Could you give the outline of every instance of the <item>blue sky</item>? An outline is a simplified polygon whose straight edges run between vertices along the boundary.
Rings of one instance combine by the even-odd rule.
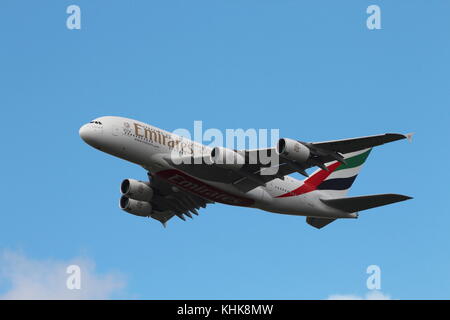
[[[336,294],[366,295],[366,267],[376,263],[382,270],[382,292],[395,299],[450,298],[450,274],[448,188],[448,156],[450,81],[449,1],[238,1],[43,1],[3,0],[0,4],[0,102],[3,118],[0,134],[2,144],[0,250],[23,255],[23,261],[64,263],[80,257],[94,263],[96,276],[119,274],[123,282],[121,290],[113,290],[104,297],[160,299],[232,298],[281,299],[323,299]],[[165,129],[192,128],[194,120],[202,120],[205,128],[279,128],[282,136],[311,142],[390,132],[416,132],[413,143],[398,142],[375,149],[349,193],[353,195],[393,192],[414,196],[414,200],[365,212],[355,221],[338,221],[321,230],[312,229],[301,217],[282,216],[249,209],[213,204],[192,221],[171,220],[166,230],[156,221],[127,215],[118,208],[119,185],[122,178],[146,178],[145,170],[97,151],[84,144],[77,134],[80,125],[104,114],[131,117]],[[66,29],[66,7],[72,4],[81,6],[82,30]],[[366,29],[366,8],[373,3],[381,7],[382,30]],[[0,277],[0,295],[6,295],[17,283],[3,273]]]

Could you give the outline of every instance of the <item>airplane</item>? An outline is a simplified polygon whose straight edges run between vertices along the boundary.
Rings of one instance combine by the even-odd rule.
[[[398,194],[381,194],[347,197],[347,193],[355,180],[373,147],[403,139],[411,140],[412,134],[389,133],[348,139],[319,142],[305,142],[287,138],[280,138],[275,147],[250,150],[237,150],[220,147],[209,147],[187,139],[137,120],[113,116],[103,116],[83,125],[79,131],[80,137],[89,145],[101,151],[143,167],[147,171],[148,181],[125,179],[120,185],[121,197],[118,206],[123,210],[136,216],[149,217],[159,221],[166,227],[167,221],[176,216],[183,220],[198,214],[198,210],[216,202],[228,205],[255,208],[274,213],[301,216],[305,216],[308,224],[319,229],[338,219],[357,219],[360,211],[411,199],[411,197]],[[274,169],[271,163],[262,163],[262,153],[271,156],[277,156],[278,164]],[[303,180],[296,179],[290,175],[297,172],[305,176]],[[306,170],[317,166],[317,171],[309,175]]]

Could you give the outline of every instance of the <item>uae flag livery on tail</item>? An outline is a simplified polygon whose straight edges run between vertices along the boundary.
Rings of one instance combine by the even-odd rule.
[[[355,180],[362,166],[366,160],[372,148],[369,148],[346,154],[344,154],[344,163],[338,161],[334,161],[326,164],[327,170],[319,169],[306,179],[300,187],[288,193],[278,196],[280,198],[296,196],[317,190],[323,190],[334,197],[340,197],[345,196]]]
[[[328,190],[335,196],[342,196],[346,195],[356,178],[369,155],[371,151],[371,148],[344,155],[345,163],[336,162],[326,167],[330,167],[337,166],[334,170],[329,169],[329,175],[319,184],[318,184],[316,189],[321,190]]]

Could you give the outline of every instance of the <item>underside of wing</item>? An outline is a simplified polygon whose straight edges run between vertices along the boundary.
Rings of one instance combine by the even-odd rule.
[[[316,166],[324,170],[328,170],[325,164],[333,161],[337,161],[345,164],[345,155],[354,152],[370,148],[391,142],[403,139],[411,140],[412,134],[407,134],[388,133],[384,134],[354,138],[321,142],[314,142],[310,143],[288,139],[280,139],[276,148],[236,151],[244,156],[246,160],[246,165],[242,168],[254,176],[259,174],[259,180],[265,183],[276,178],[282,179],[284,176],[296,172],[308,177],[306,170]],[[279,156],[274,163],[266,164],[268,159],[274,159],[275,155]],[[249,179],[243,178],[238,183],[248,183]]]
[[[187,220],[185,217],[193,218],[192,214],[197,215],[200,208],[205,208],[207,204],[214,203],[191,193],[179,189],[154,175],[149,175],[150,181],[150,185],[154,191],[154,195],[152,198],[151,202],[153,210],[151,217],[161,222],[165,226],[167,221],[174,216],[176,216],[183,220]]]
[[[270,149],[246,150],[235,150],[236,154],[242,155],[243,159],[243,164],[238,168],[214,164],[209,164],[199,161],[198,163],[194,157],[181,159],[174,159],[170,157],[165,158],[168,164],[197,178],[206,180],[219,182],[231,185],[241,192],[247,192],[259,186],[263,186],[268,182],[277,178],[284,179],[284,176],[296,172],[295,168],[289,167],[284,159],[280,158],[275,152],[275,148]],[[268,163],[267,157],[276,156],[275,161]],[[262,160],[262,154],[264,154],[264,160]],[[270,173],[272,170],[273,174]]]
[[[282,179],[287,175],[297,172],[308,177],[306,170],[316,166],[324,170],[328,170],[325,164],[335,160],[345,164],[345,154],[365,149],[406,138],[411,139],[412,134],[385,133],[385,134],[331,141],[317,142],[305,142],[289,139],[280,139],[276,147],[250,150],[234,150],[222,148],[214,148],[209,155],[201,155],[198,159],[193,157],[173,158],[166,156],[165,160],[171,165],[191,175],[201,179],[220,182],[232,185],[242,192],[247,192],[259,186],[263,186],[268,182],[277,178]],[[217,164],[213,158],[221,159],[230,155],[233,160],[240,160],[240,163]],[[203,161],[204,157],[209,159],[209,164]]]
[[[338,152],[343,154],[358,151],[363,149],[370,148],[391,142],[403,139],[411,139],[412,134],[385,133],[387,134],[376,135],[354,138],[321,142],[315,142],[310,144],[313,148],[317,148],[318,150],[331,151]]]

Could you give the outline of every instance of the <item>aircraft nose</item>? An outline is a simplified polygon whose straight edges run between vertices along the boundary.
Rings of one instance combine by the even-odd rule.
[[[90,129],[87,124],[84,124],[79,130],[79,134],[82,139],[87,143],[89,143],[90,133]]]
[[[91,146],[99,149],[100,147],[104,142],[102,138],[103,134],[103,127],[99,121],[96,122],[98,123],[88,123],[82,126],[79,130],[79,134],[83,141],[89,145]]]

